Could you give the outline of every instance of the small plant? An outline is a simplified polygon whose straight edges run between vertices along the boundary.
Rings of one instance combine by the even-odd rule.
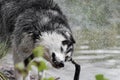
[[[32,68],[32,66],[36,66],[38,70],[38,74],[40,72],[42,72],[47,69],[46,63],[45,62],[43,58],[44,52],[44,47],[41,46],[37,47],[33,50],[33,54],[35,58],[40,58],[41,60],[40,61],[36,61],[32,60],[29,58],[28,57],[29,63],[26,67],[25,64],[22,62],[21,62],[15,65],[15,68],[23,75],[24,79],[25,79],[25,78],[28,74],[28,73]],[[51,78],[43,78],[39,80],[55,80],[54,77],[49,77]]]
[[[48,78],[44,78],[43,80],[56,80],[52,77]]]
[[[95,76],[96,80],[110,80],[106,78],[105,78],[103,74],[98,74]]]

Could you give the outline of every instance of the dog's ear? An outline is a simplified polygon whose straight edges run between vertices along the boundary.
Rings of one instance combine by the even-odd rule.
[[[67,32],[65,33],[68,39],[68,41],[69,39],[71,43],[75,44],[76,43],[72,35],[72,33]]]
[[[76,43],[72,35],[70,37],[71,42],[74,44]]]

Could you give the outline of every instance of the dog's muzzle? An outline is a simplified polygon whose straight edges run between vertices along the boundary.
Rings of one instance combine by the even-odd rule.
[[[56,58],[56,56],[53,52],[52,57],[53,66],[56,68],[59,68],[64,67],[64,62],[62,61],[58,61]]]

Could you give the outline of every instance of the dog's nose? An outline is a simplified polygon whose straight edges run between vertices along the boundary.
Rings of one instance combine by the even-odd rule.
[[[62,60],[59,64],[59,67],[64,67],[64,62]]]
[[[62,61],[57,60],[56,57],[55,53],[52,53],[52,60],[56,66],[63,67],[64,67],[64,62]]]

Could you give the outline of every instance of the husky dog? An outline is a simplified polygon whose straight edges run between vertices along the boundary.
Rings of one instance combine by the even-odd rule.
[[[19,62],[23,61],[29,56],[32,54],[32,50],[37,46],[41,45],[45,47],[47,51],[44,55],[45,55],[44,58],[50,62],[53,66],[53,67],[58,68],[64,67],[64,62],[67,61],[70,56],[71,58],[74,49],[74,45],[75,41],[73,38],[72,33],[67,20],[65,16],[62,12],[57,4],[52,0],[0,0],[0,39],[3,40],[9,40],[12,48],[13,48],[14,62],[15,64]]]

